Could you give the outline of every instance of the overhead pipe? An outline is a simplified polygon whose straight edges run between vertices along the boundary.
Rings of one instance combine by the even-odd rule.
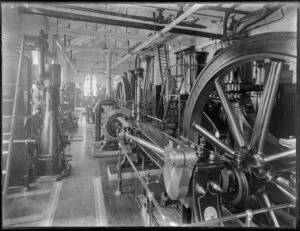
[[[57,37],[56,42],[56,44],[57,46],[63,54],[67,61],[70,65],[76,72],[78,71],[74,65],[66,51],[61,43],[58,39]]]
[[[41,15],[50,17],[59,18],[77,21],[83,21],[110,25],[141,29],[153,31],[154,27],[153,23],[149,22],[144,22],[132,19],[121,20],[121,19],[111,16],[110,18],[106,17],[96,17],[94,13],[87,14],[83,14],[68,12],[67,10],[63,11],[58,8],[50,9],[52,10],[46,9],[45,10],[45,6],[41,7],[42,8],[36,7],[29,7],[31,8],[20,7],[20,11],[21,13]],[[171,28],[170,33],[176,33],[186,35],[197,36],[215,39],[221,39],[222,35],[220,34],[205,32],[200,29],[195,29],[179,26]],[[156,30],[160,30],[164,28],[162,25],[156,25]]]
[[[119,17],[138,20],[144,21],[148,21],[152,23],[154,23],[157,21],[153,18],[145,17],[141,16],[131,15],[115,12],[106,11],[102,10],[76,6],[70,5],[55,4],[52,6],[57,7],[67,9],[77,10],[100,14],[106,15]],[[182,22],[178,24],[179,26],[197,28],[206,29],[207,27],[203,25],[195,24],[191,24]]]
[[[178,17],[171,23],[168,25],[163,29],[157,33],[145,42],[140,45],[133,50],[133,54],[128,53],[122,58],[113,65],[112,66],[113,69],[115,67],[126,60],[132,55],[137,52],[146,47],[157,39],[161,37],[166,33],[168,32],[179,23],[195,12],[199,10],[200,8],[204,6],[204,4],[196,4],[191,7],[185,12]]]
[[[112,51],[108,50],[107,55],[107,72],[108,88],[108,99],[111,99],[112,84],[111,83],[111,52]]]

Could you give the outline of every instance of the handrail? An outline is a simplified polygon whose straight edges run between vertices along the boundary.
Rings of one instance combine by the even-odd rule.
[[[124,143],[120,139],[119,141],[119,146],[122,150],[128,161],[137,175],[142,185],[146,191],[146,195],[151,197],[148,199],[154,204],[161,216],[164,221],[171,226],[190,227],[205,226],[209,226],[229,221],[246,217],[252,217],[255,215],[272,211],[279,209],[296,207],[294,206],[296,205],[289,204],[273,205],[275,206],[263,208],[255,210],[247,210],[244,212],[223,217],[211,220],[188,224],[179,224],[179,223],[175,221],[163,212],[164,209],[161,207],[146,183],[143,179],[139,172],[130,158],[127,153]],[[152,216],[152,214],[149,215]]]
[[[15,121],[17,108],[17,102],[19,94],[20,86],[21,69],[23,61],[24,55],[24,51],[26,36],[23,34],[21,42],[20,50],[20,54],[19,58],[18,67],[17,77],[15,89],[14,100],[13,108],[12,112],[11,129],[11,133],[12,135],[10,136],[8,150],[8,154],[6,162],[5,173],[4,183],[3,185],[2,198],[5,199],[7,191],[9,178],[10,174],[11,156],[12,147],[13,143],[13,132],[15,131],[15,127],[16,123]]]

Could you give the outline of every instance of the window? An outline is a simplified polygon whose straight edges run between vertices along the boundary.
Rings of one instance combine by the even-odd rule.
[[[85,77],[84,86],[84,96],[97,96],[97,84],[96,77],[94,75],[90,74]]]

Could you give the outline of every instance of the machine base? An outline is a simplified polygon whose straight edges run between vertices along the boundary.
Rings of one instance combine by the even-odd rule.
[[[143,219],[146,224],[149,214],[147,211],[146,206],[146,199],[144,195],[142,193],[140,196],[139,194],[136,198],[137,203],[141,210],[141,214]],[[172,224],[170,224],[166,223],[160,214],[157,210],[155,206],[153,208],[153,220],[152,218],[153,224],[151,225],[156,226],[172,226]],[[180,224],[181,222],[181,217],[179,212],[177,208],[175,207],[167,207],[165,208],[164,209],[165,213],[171,217],[175,222]]]
[[[115,156],[117,157],[119,153],[119,149],[113,150],[107,150],[103,149],[103,145],[100,144],[102,144],[101,140],[100,142],[93,142],[92,156],[93,158],[106,157]]]
[[[145,166],[143,170],[141,164],[140,166],[136,166],[139,171],[139,173],[141,176],[145,176],[145,173],[147,172],[147,168],[150,174],[150,176],[158,175],[161,173],[161,169],[160,169],[155,166],[150,166],[146,168]],[[117,181],[118,179],[118,174],[117,167],[115,164],[111,164],[107,166],[107,170],[108,176],[109,181]],[[137,174],[130,166],[126,168],[123,168],[122,166],[122,180],[124,179],[128,179],[137,178]]]

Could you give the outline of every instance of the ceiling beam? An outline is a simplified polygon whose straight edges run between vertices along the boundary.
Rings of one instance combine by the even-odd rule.
[[[74,45],[67,45],[65,48],[65,49],[70,50],[80,50],[92,52],[97,52],[97,47],[90,46]],[[117,49],[113,49],[112,52],[128,51],[128,49],[122,48],[115,48]],[[107,49],[103,50],[103,49],[99,47],[98,50],[99,53],[102,53],[107,52]]]
[[[231,12],[230,8],[227,8],[219,6],[206,6],[201,9],[201,10],[218,11],[224,12],[228,12],[230,9],[230,12],[238,14],[247,15],[251,14],[251,12],[234,9]],[[159,6],[156,6],[152,4],[137,4],[138,6],[142,6],[150,8],[157,8],[155,9],[161,8],[165,10],[179,12],[179,10],[172,9]],[[197,15],[201,16],[221,18],[219,16],[215,16],[207,14],[202,14],[197,12],[192,15]]]
[[[152,17],[139,16],[135,15],[130,15],[122,13],[117,12],[107,11],[96,9],[89,8],[70,5],[56,4],[51,4],[51,6],[67,9],[75,10],[79,11],[83,11],[96,14],[110,16],[115,16],[116,20],[118,17],[120,20],[125,19],[131,19],[148,22],[154,23],[158,23],[157,20]],[[206,26],[198,24],[196,24],[192,25],[186,22],[181,22],[177,25],[179,26],[197,28],[206,29]],[[164,22],[167,23],[167,21]]]
[[[131,53],[128,53],[119,60],[114,64],[112,66],[113,69],[121,63],[125,61],[131,56],[134,54],[135,54],[143,49],[148,47],[152,44],[158,39],[164,36],[164,34],[165,34],[172,31],[172,27],[173,28],[179,23],[201,8],[205,5],[203,4],[194,4],[188,9],[173,21],[168,25],[162,29],[159,33],[157,33],[151,37],[145,42],[136,47]]]
[[[93,13],[87,14],[86,12],[74,13],[70,13],[70,11],[63,9],[56,8],[51,10],[45,9],[45,5],[38,7],[29,7],[31,8],[20,7],[21,13],[42,15],[50,17],[70,19],[76,21],[84,21],[97,23],[104,24],[112,25],[142,29],[149,30],[153,31],[154,26],[151,22],[151,24],[144,22],[135,22],[124,19],[120,20],[105,18],[90,16]],[[219,34],[211,33],[191,28],[184,27],[180,27],[176,26],[169,31],[171,33],[176,33],[190,35],[217,39],[221,39],[223,35]],[[165,27],[160,25],[156,25],[155,27],[158,31],[163,29]]]
[[[96,31],[80,29],[73,29],[63,28],[59,28],[58,31],[59,34],[64,34],[76,36],[102,36],[124,40],[144,41],[145,41],[148,39],[144,36],[140,36],[127,34],[113,33],[108,33]],[[56,32],[56,28],[50,28],[49,32],[52,33]]]

